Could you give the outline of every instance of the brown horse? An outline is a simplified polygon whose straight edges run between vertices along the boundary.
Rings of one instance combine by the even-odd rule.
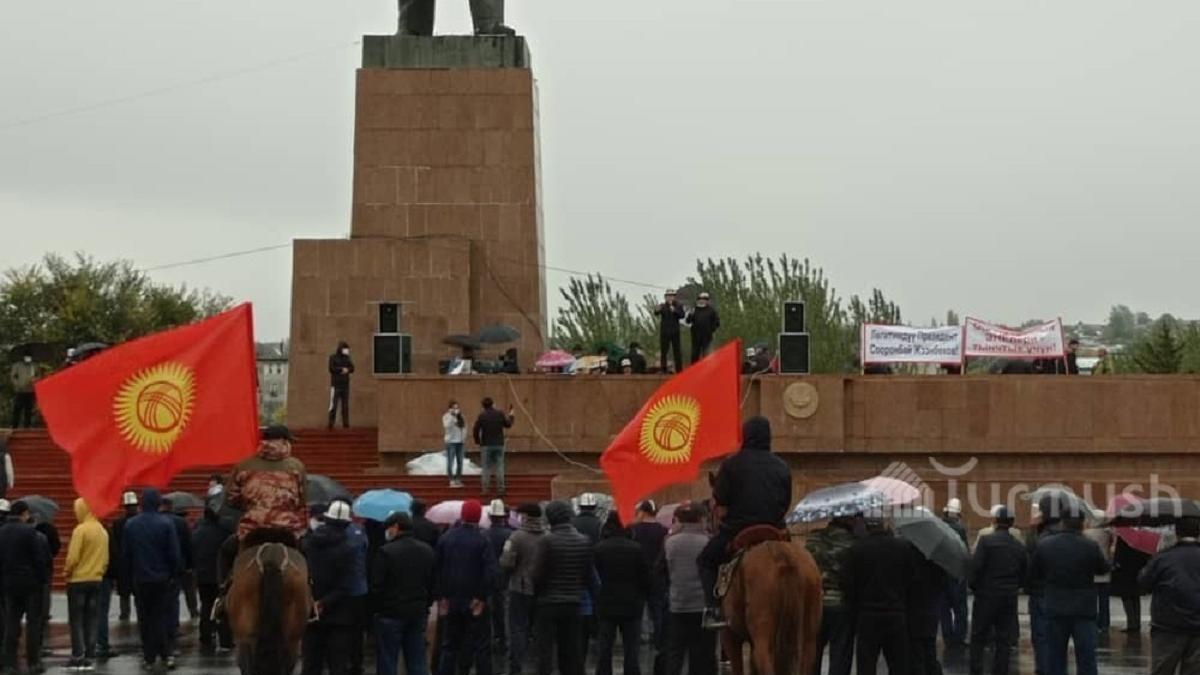
[[[723,608],[729,624],[722,634],[722,645],[731,662],[733,675],[744,675],[743,648],[747,641],[751,646],[751,671],[757,675],[811,675],[817,658],[816,649],[822,611],[822,583],[820,571],[811,555],[799,544],[789,541],[768,541],[754,546],[746,551],[731,581],[723,601]]]
[[[227,615],[238,652],[237,658],[241,675],[291,675],[299,659],[301,642],[312,607],[312,601],[305,558],[294,546],[295,538],[283,532],[291,540],[281,544],[278,535],[272,533],[257,537],[253,533],[247,537],[234,563],[232,581],[227,598]]]

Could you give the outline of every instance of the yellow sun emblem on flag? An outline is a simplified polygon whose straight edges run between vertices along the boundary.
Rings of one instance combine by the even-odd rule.
[[[159,454],[168,452],[188,423],[194,403],[194,375],[191,369],[177,362],[164,362],[137,372],[124,383],[114,398],[113,411],[120,433],[131,445],[145,452]]]
[[[675,464],[687,462],[691,456],[693,442],[696,436],[700,420],[700,407],[698,401],[688,396],[670,395],[656,402],[643,419],[640,437],[640,449],[651,462],[658,464]]]

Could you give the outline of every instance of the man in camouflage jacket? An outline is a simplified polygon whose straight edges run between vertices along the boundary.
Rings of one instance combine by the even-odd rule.
[[[285,530],[295,535],[298,540],[307,528],[306,471],[303,463],[291,456],[291,442],[295,439],[286,427],[278,425],[265,429],[257,455],[238,464],[233,470],[227,486],[227,504],[244,512],[238,530],[238,538],[243,541],[251,531],[264,529]]]
[[[841,581],[844,556],[856,539],[853,533],[853,521],[846,518],[835,518],[828,526],[809,535],[806,541],[806,548],[814,557],[822,574],[823,598],[823,611],[817,651],[816,672],[820,673],[822,656],[828,644],[830,662],[829,675],[850,675],[854,654],[855,622],[850,609],[844,602]]]

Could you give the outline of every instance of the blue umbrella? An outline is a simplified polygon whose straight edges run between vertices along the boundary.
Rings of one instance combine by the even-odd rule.
[[[789,524],[804,524],[827,520],[837,517],[847,517],[873,510],[882,509],[888,502],[887,497],[880,491],[864,484],[856,482],[824,488],[808,494],[794,507],[787,520]]]
[[[381,522],[386,521],[391,514],[397,512],[411,513],[412,497],[409,493],[388,489],[377,489],[368,491],[359,496],[353,503],[353,512],[360,517]]]

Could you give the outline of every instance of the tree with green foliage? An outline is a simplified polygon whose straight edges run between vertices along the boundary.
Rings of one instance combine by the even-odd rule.
[[[774,346],[782,326],[782,309],[785,301],[805,301],[807,326],[811,339],[811,364],[814,373],[853,372],[856,368],[860,325],[863,321],[892,324],[901,323],[901,309],[876,289],[865,299],[854,296],[844,303],[822,270],[808,261],[781,255],[777,260],[754,254],[741,261],[733,258],[698,260],[696,273],[678,288],[678,299],[686,306],[694,306],[696,297],[702,291],[709,292],[722,320],[716,339],[719,344],[739,337],[748,347],[762,342]],[[566,304],[559,310],[553,343],[563,348],[578,344],[590,347],[611,343],[622,345],[635,340],[652,350],[657,347],[658,325],[654,310],[662,300],[656,295],[646,294],[636,310],[600,276],[589,276],[585,279],[575,279],[560,291]],[[683,331],[686,352],[687,330]]]
[[[599,275],[589,275],[583,279],[572,277],[567,288],[560,288],[559,292],[566,304],[558,309],[551,342],[555,348],[568,349],[579,344],[592,351],[602,346],[610,348],[614,345],[624,349],[631,342],[639,342],[647,346],[656,332],[645,316],[635,317],[627,298],[618,291],[614,291],[608,281]]]
[[[1110,344],[1127,344],[1134,339],[1138,327],[1136,315],[1127,305],[1116,305],[1111,308],[1108,322],[1104,330],[1104,341]]]
[[[86,342],[119,343],[154,332],[189,323],[222,311],[231,305],[229,298],[208,292],[157,284],[127,261],[101,262],[81,254],[68,258],[48,253],[39,264],[6,270],[0,278],[0,363],[5,373],[13,359],[20,357],[14,352],[19,346],[31,343],[49,343],[65,347]],[[1,409],[6,409],[10,385],[5,377],[0,389]]]
[[[1148,334],[1136,342],[1133,346],[1131,357],[1132,362],[1138,371],[1151,374],[1171,374],[1179,372],[1182,364],[1183,344],[1177,323],[1170,315],[1165,315],[1152,325]]]

